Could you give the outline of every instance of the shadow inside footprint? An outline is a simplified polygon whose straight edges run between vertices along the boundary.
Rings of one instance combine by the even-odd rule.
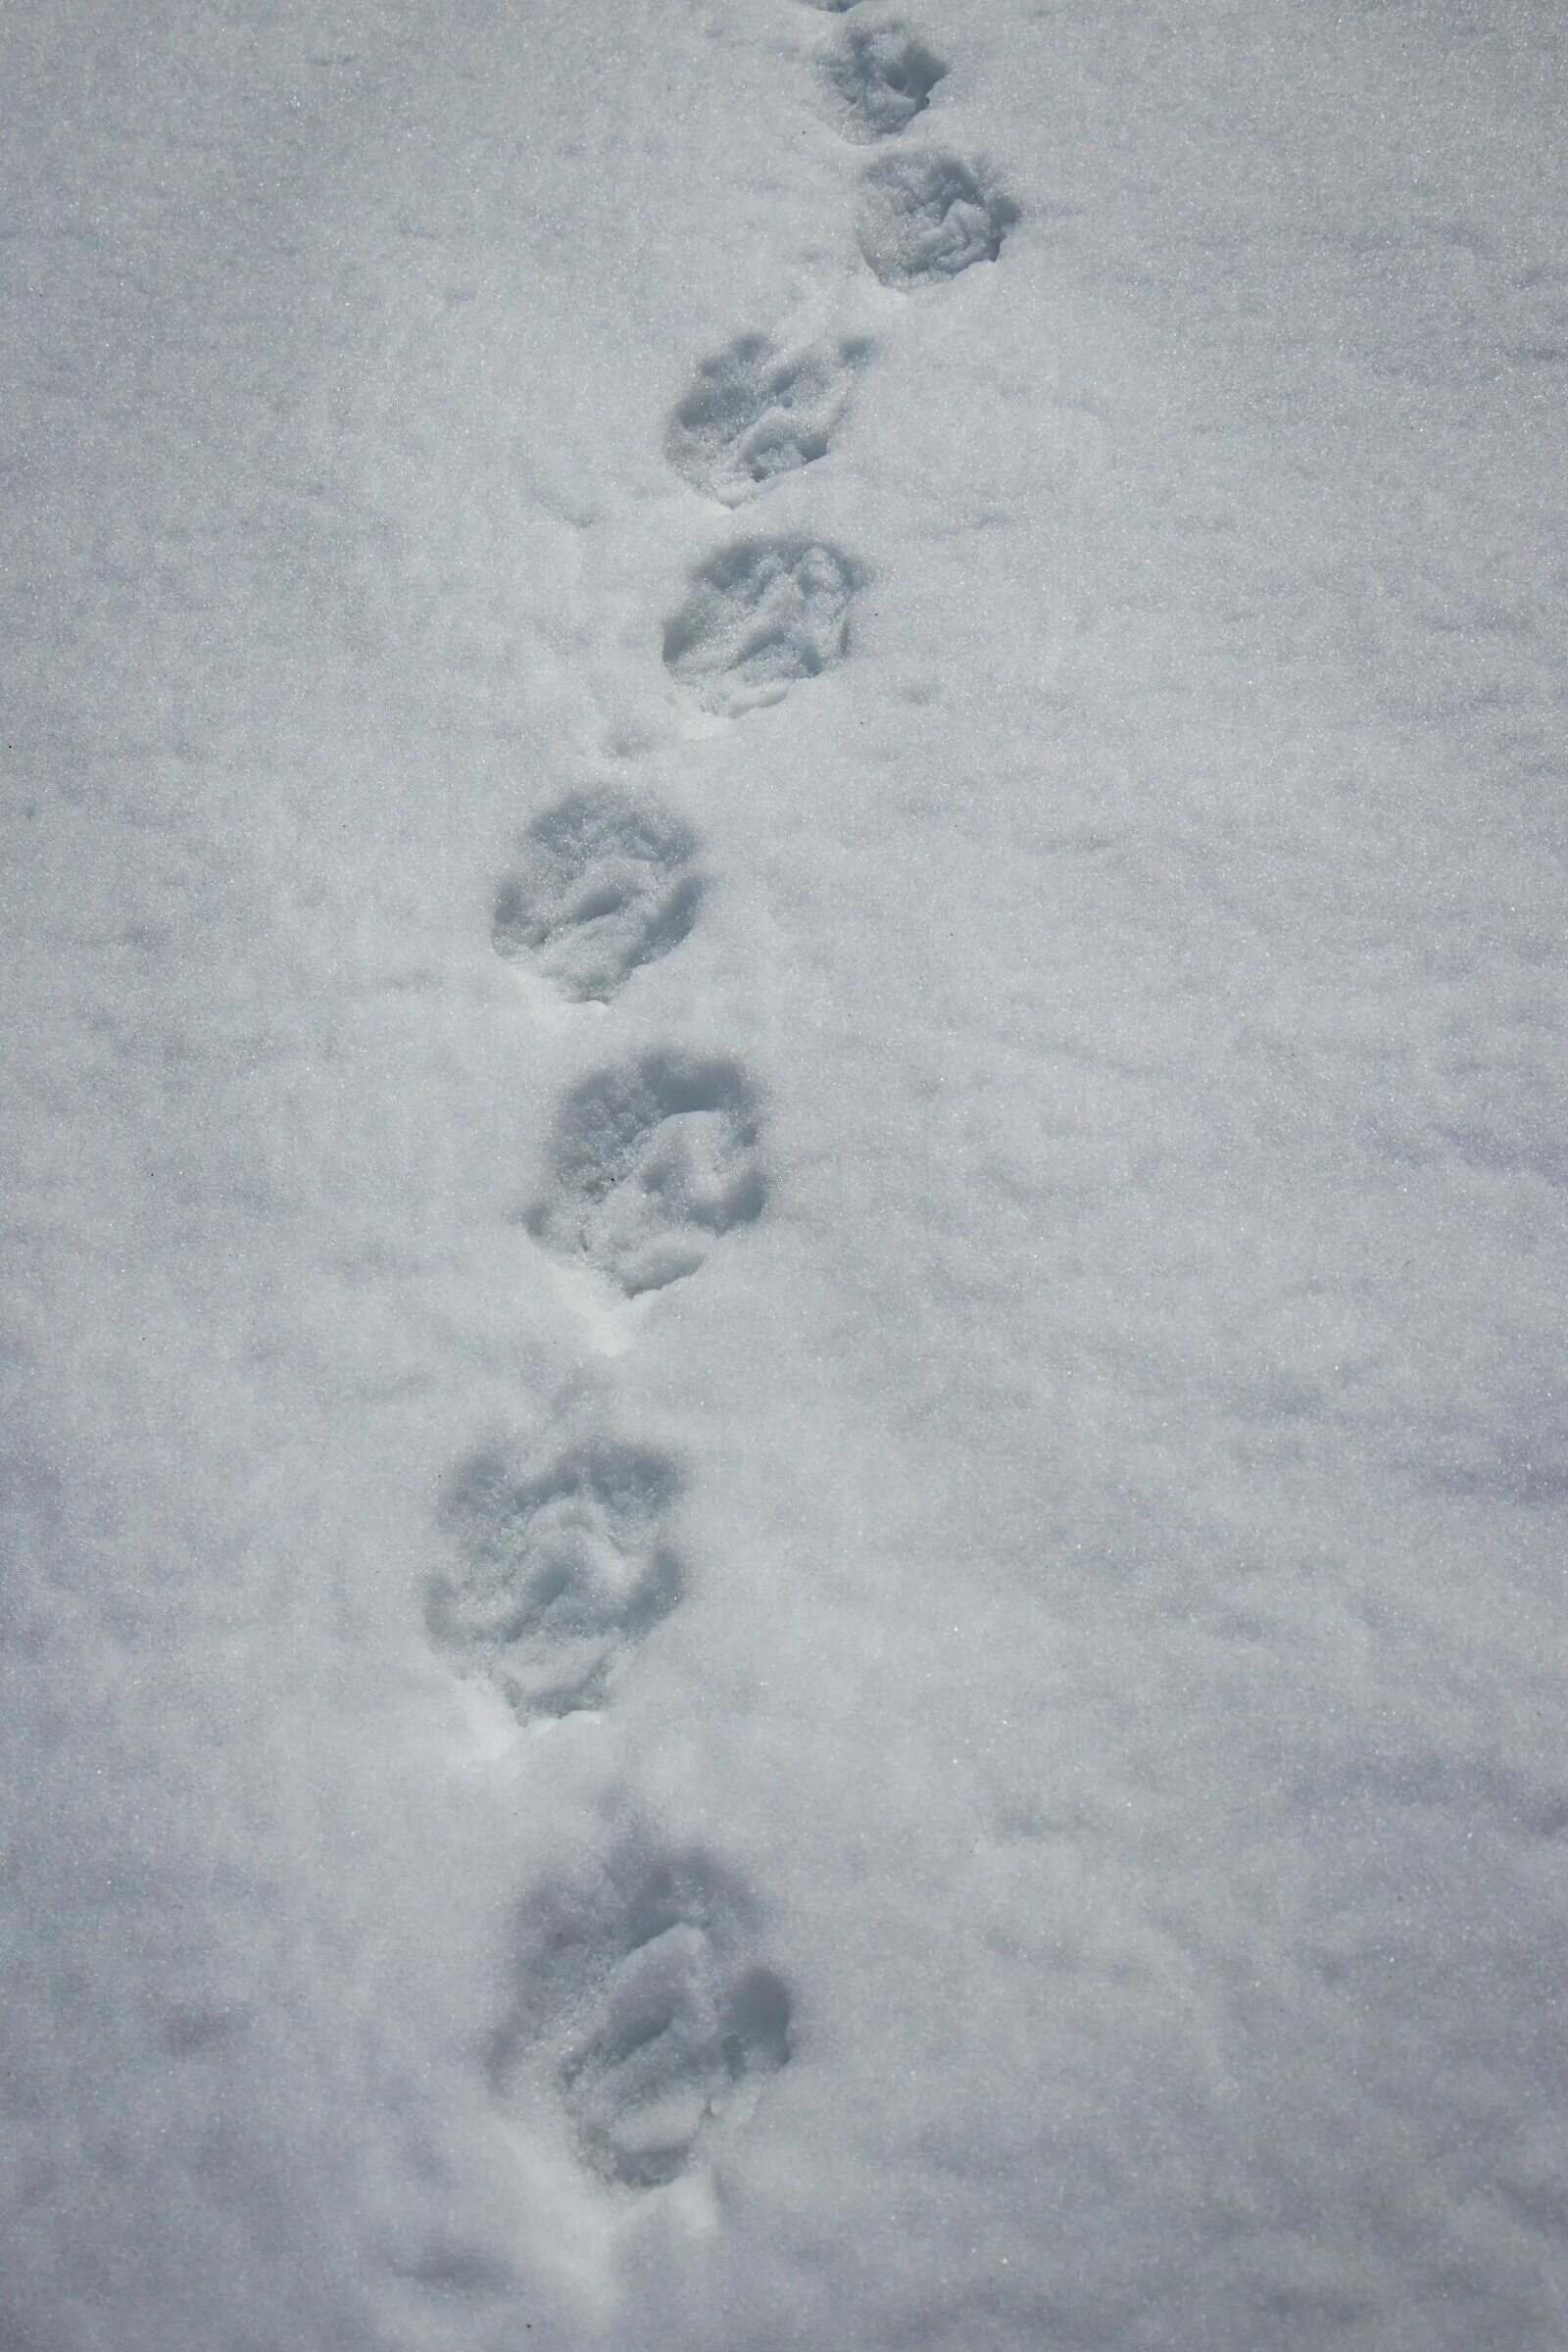
[[[564,1258],[585,1260],[630,1297],[662,1288],[698,1270],[717,1237],[760,1216],[766,1197],[760,1092],[736,1061],[665,1049],[589,1076],[563,1099],[549,1147],[546,1189],[526,1217],[530,1232]]]
[[[734,715],[780,701],[797,681],[818,675],[842,658],[847,648],[850,610],[858,577],[848,558],[824,543],[794,537],[742,541],[720,552],[694,575],[688,598],[664,630],[663,659],[670,673],[707,710]]]
[[[686,822],[657,801],[609,783],[574,790],[533,818],[520,838],[514,864],[496,891],[491,937],[500,956],[530,964],[573,1001],[609,1001],[636,968],[667,955],[689,935],[703,896],[696,836]]]
[[[490,1682],[518,1717],[562,1715],[598,1703],[612,1675],[680,1598],[684,1579],[679,1558],[664,1535],[664,1520],[680,1492],[681,1476],[671,1459],[652,1449],[601,1437],[570,1447],[539,1470],[521,1470],[496,1449],[476,1454],[450,1478],[440,1507],[440,1522],[452,1547],[451,1564],[430,1580],[426,1596],[426,1629],[463,1670]]]
[[[696,382],[674,412],[666,438],[666,452],[673,466],[698,488],[733,507],[756,495],[781,474],[802,468],[827,455],[846,408],[854,375],[872,348],[866,338],[827,338],[792,352],[782,351],[764,335],[749,333],[701,364]]]
[[[950,279],[980,261],[994,261],[1018,214],[1011,201],[990,186],[980,172],[950,155],[931,151],[888,156],[869,166],[864,177],[858,224],[859,245],[869,266],[883,283],[904,289]]]

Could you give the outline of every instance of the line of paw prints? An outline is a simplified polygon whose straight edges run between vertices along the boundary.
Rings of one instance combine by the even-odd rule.
[[[978,262],[995,261],[1019,213],[984,160],[966,162],[938,146],[926,143],[879,154],[862,173],[857,228],[860,251],[869,269],[885,284],[905,289],[944,283]],[[824,112],[845,138],[856,144],[880,146],[899,137],[927,108],[950,67],[900,20],[845,24],[817,54],[816,72]],[[858,0],[807,0],[824,14],[859,17]]]
[[[656,2189],[693,2166],[717,2126],[739,2122],[791,2052],[791,1999],[782,1982],[755,1958],[751,1896],[701,1856],[666,1853],[648,1830],[632,1833],[591,1885],[534,1888],[517,1927],[512,2005],[491,2045],[492,2084],[505,2107],[565,2136],[588,2171],[615,2191]],[[446,1556],[426,1588],[428,1637],[457,1672],[487,1687],[521,1725],[602,1708],[687,1588],[676,1525],[685,1474],[665,1452],[595,1431],[541,1450],[490,1445],[451,1473],[437,1514]],[[758,1219],[768,1197],[761,1090],[738,1061],[671,1047],[607,1064],[571,1086],[559,1103],[526,1227],[543,1248],[627,1299],[691,1277],[722,1237]],[[492,898],[495,951],[573,1004],[610,1004],[644,966],[677,950],[694,930],[707,889],[697,833],[658,797],[603,782],[571,790],[528,821]],[[943,283],[999,253],[1017,213],[986,169],[929,145],[887,149],[926,110],[948,65],[896,20],[841,27],[815,61],[822,111],[850,143],[883,148],[862,172],[856,232],[865,264],[882,285],[906,291]],[[845,658],[860,565],[828,542],[799,535],[739,537],[698,565],[662,635],[668,677],[710,714],[729,719],[773,704]],[[874,343],[861,334],[788,343],[748,331],[704,361],[666,426],[666,458],[691,487],[733,510],[830,454]],[[858,0],[807,0],[825,14],[848,17]]]
[[[996,261],[1019,212],[984,160],[966,161],[937,145],[905,143],[901,136],[926,110],[950,68],[902,21],[843,24],[819,50],[814,67],[822,112],[850,143],[879,148],[861,174],[857,220],[858,246],[868,269],[883,285],[904,292],[944,285],[977,264]],[[779,701],[799,682],[822,674],[850,650],[852,605],[863,571],[845,551],[810,538],[755,536],[732,541],[695,570],[682,605],[665,625],[662,656],[671,680],[708,712],[729,718]],[[868,335],[833,335],[794,343],[752,329],[703,360],[668,424],[664,448],[671,464],[693,487],[731,509],[760,498],[784,476],[827,458],[848,415],[858,377],[875,349]],[[807,0],[824,13],[847,18],[858,0]]]

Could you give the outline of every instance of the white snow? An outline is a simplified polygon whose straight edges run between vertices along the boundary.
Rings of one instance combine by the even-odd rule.
[[[39,2352],[1553,2352],[1568,2340],[1568,1775],[1561,1740],[1568,1478],[1564,869],[1565,21],[1556,0],[1255,1],[354,0],[13,0],[0,58],[13,122],[0,170],[7,940],[0,2036],[0,2346]]]

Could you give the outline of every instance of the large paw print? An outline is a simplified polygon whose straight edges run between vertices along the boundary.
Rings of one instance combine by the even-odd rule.
[[[898,24],[848,28],[824,54],[821,71],[831,120],[847,138],[867,143],[902,131],[928,104],[932,90],[947,73],[947,66],[903,25]]]
[[[857,575],[849,560],[831,546],[802,538],[743,541],[720,552],[695,574],[686,602],[665,627],[663,653],[668,672],[708,710],[731,716],[780,701],[798,681],[818,675],[844,657]]]
[[[673,1462],[654,1450],[599,1437],[569,1447],[540,1467],[520,1467],[498,1450],[481,1452],[455,1473],[442,1499],[441,1522],[451,1547],[451,1562],[430,1580],[425,1619],[432,1638],[464,1672],[491,1685],[517,1716],[561,1715],[595,1705],[645,1637],[673,1607],[683,1588],[682,1565],[666,1535],[666,1518],[681,1484]]]
[[[608,1880],[547,1894],[548,1927],[526,1927],[517,1959],[517,1999],[496,2045],[496,2087],[511,2102],[556,2101],[585,2165],[609,2185],[645,2190],[666,2184],[694,2165],[717,2132],[739,2124],[791,2054],[791,2001],[779,1977],[748,1956],[750,1907],[743,1892],[698,1857],[658,1860],[641,1847],[621,1857]]]
[[[869,166],[863,184],[858,229],[862,254],[877,276],[887,285],[908,289],[949,280],[977,263],[996,260],[1007,231],[1017,219],[1016,207],[990,184],[978,170],[937,150],[889,156]]]
[[[695,486],[732,507],[752,498],[784,473],[803,468],[826,455],[842,420],[855,375],[872,348],[864,338],[827,338],[794,350],[781,350],[767,336],[748,333],[701,364],[695,383],[676,409],[665,440],[670,463]]]
[[[683,820],[652,798],[605,784],[573,791],[535,817],[522,834],[514,862],[496,893],[491,935],[499,955],[538,971],[572,1001],[608,1001],[635,970],[666,955],[688,936],[703,894],[695,835]]]
[[[697,1271],[719,1236],[760,1216],[766,1194],[760,1093],[738,1062],[664,1049],[590,1076],[567,1094],[561,1106],[548,1152],[546,1187],[526,1217],[530,1232],[567,1262],[595,1268],[628,1298],[662,1288]]]

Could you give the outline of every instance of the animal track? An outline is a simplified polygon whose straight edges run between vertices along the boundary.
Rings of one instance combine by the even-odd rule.
[[[798,680],[817,675],[841,659],[847,646],[849,612],[858,580],[849,561],[828,545],[800,538],[742,541],[722,551],[696,573],[686,602],[664,629],[663,659],[669,671],[709,711],[731,716],[779,701]]]
[[[865,173],[858,228],[862,254],[882,283],[906,288],[951,278],[977,262],[996,259],[1005,234],[1017,218],[1017,209],[958,159],[936,151],[889,156],[871,165]]]
[[[760,1149],[761,1109],[758,1089],[735,1061],[675,1051],[657,1051],[589,1077],[568,1093],[560,1108],[548,1154],[546,1189],[526,1217],[530,1232],[568,1261],[582,1259],[609,1277],[628,1297],[661,1288],[698,1270],[717,1236],[760,1215],[765,1200],[765,1172]]]
[[[742,1956],[749,1904],[700,1859],[654,1863],[641,1853],[623,1860],[612,1883],[584,1891],[558,1889],[544,1903],[556,1916],[518,1956],[516,2007],[494,2049],[497,2088],[514,2099],[535,2082],[558,2098],[587,2165],[609,2183],[643,2189],[667,2183],[689,2168],[716,2125],[740,2121],[790,2055],[791,2002],[781,1980]]]
[[[695,834],[677,815],[658,803],[606,784],[573,792],[534,818],[520,837],[517,862],[497,890],[491,935],[502,956],[530,963],[572,1001],[608,1001],[637,967],[666,955],[689,935],[703,893]]]
[[[430,1582],[425,1617],[431,1636],[466,1671],[490,1681],[521,1720],[536,1714],[562,1715],[595,1704],[615,1668],[681,1596],[682,1567],[664,1536],[664,1518],[682,1484],[674,1464],[659,1452],[600,1438],[571,1447],[538,1472],[521,1473],[497,1451],[481,1452],[455,1474],[442,1500],[441,1521],[454,1548],[455,1564]]]
[[[802,468],[827,454],[847,406],[853,375],[872,349],[867,339],[823,339],[792,353],[781,351],[766,336],[749,333],[701,364],[696,383],[674,412],[665,443],[671,465],[696,486],[733,507],[758,493],[781,473]]]
[[[589,2161],[606,2177],[633,2186],[659,2186],[688,2168],[709,2126],[730,2109],[747,2078],[777,2071],[788,2057],[789,2001],[780,1982],[760,1968],[727,1984],[710,1937],[703,1927],[679,1916],[626,1955],[603,1987],[597,2025],[563,2076],[564,2098]]]
[[[932,88],[947,74],[947,66],[899,23],[847,29],[824,57],[821,68],[835,122],[845,136],[864,144],[899,132],[927,106]]]

